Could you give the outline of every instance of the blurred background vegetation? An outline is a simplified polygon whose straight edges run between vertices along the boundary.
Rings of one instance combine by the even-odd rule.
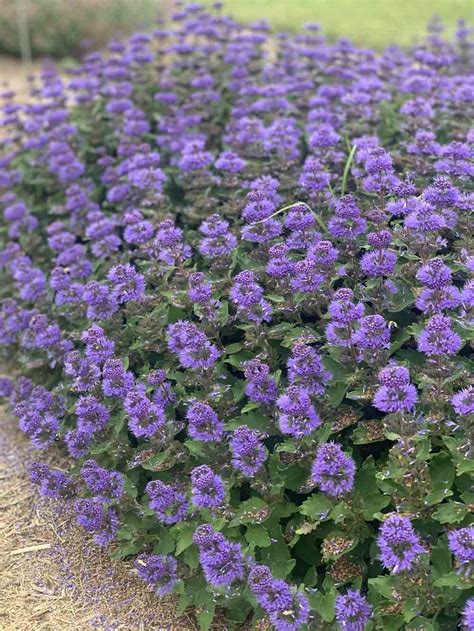
[[[231,0],[225,3],[225,8],[234,16],[247,21],[268,19],[277,30],[294,30],[309,22],[320,23],[323,32],[332,39],[339,37],[349,37],[356,43],[368,47],[381,48],[389,44],[409,45],[424,35],[428,21],[434,16],[438,16],[451,32],[455,31],[456,21],[461,17],[474,24],[474,0]]]
[[[474,23],[474,0],[227,0],[224,4],[224,11],[242,20],[251,21],[266,19],[278,30],[296,30],[308,21],[320,23],[323,31],[332,39],[342,36],[349,37],[356,43],[369,47],[380,48],[391,43],[409,45],[421,37],[430,18],[437,14],[446,25],[449,31],[454,31],[457,19],[462,18]],[[52,56],[58,58],[77,56],[87,47],[99,48],[109,39],[126,35],[138,28],[152,28],[157,13],[164,17],[169,16],[173,4],[172,0],[0,0],[0,53],[16,55],[20,54],[18,31],[18,5],[24,7],[34,57]],[[212,0],[204,0],[204,4],[212,4]]]
[[[53,57],[57,58],[76,57],[89,48],[99,48],[112,38],[124,36],[142,27],[153,27],[157,14],[169,8],[170,2],[159,0],[0,0],[0,54],[20,55],[20,46],[18,28],[18,11],[23,8],[27,21],[32,53],[33,57]]]

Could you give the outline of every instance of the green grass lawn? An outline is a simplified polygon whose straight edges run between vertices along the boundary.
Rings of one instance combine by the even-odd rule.
[[[223,11],[241,20],[252,21],[267,18],[277,30],[290,30],[299,29],[305,22],[315,22],[320,23],[324,32],[333,39],[339,36],[348,36],[356,43],[379,48],[391,43],[403,45],[411,44],[423,34],[427,22],[435,14],[441,18],[451,32],[455,29],[456,19],[463,17],[474,23],[474,0],[226,0]]]

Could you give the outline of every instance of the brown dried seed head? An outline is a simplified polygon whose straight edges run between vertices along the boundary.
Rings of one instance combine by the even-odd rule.
[[[339,556],[349,549],[350,549],[353,544],[354,540],[349,538],[341,537],[331,537],[323,541],[322,548],[323,558],[329,558]]]

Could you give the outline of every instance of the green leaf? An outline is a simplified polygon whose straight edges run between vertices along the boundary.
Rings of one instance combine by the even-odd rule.
[[[122,559],[130,555],[134,555],[141,550],[142,546],[142,542],[139,540],[133,540],[135,541],[130,541],[124,545],[120,545],[112,554],[112,558],[117,559]]]
[[[254,411],[248,414],[244,414],[234,418],[225,424],[225,430],[233,430],[243,425],[247,425],[251,429],[255,429],[266,433],[271,427],[270,419],[258,411]]]
[[[193,537],[195,530],[195,526],[191,524],[185,524],[177,528],[176,541],[176,555],[179,555],[190,546],[193,542]]]
[[[235,526],[240,524],[253,523],[263,523],[271,514],[271,509],[265,501],[258,497],[253,497],[241,503],[232,520],[229,526]]]
[[[474,471],[474,459],[467,458],[462,460],[457,464],[457,475],[459,476],[464,474],[465,473],[473,473]]]
[[[171,457],[170,450],[166,450],[162,452],[157,454],[140,463],[144,469],[154,471],[162,471],[170,469],[174,466],[174,459],[175,458]]]
[[[450,523],[448,524],[458,523],[462,521],[469,511],[466,505],[462,503],[453,501],[449,501],[449,502],[441,504],[433,514],[434,519],[435,519],[441,523]]]
[[[334,609],[337,592],[334,586],[324,593],[320,592],[313,594],[308,597],[312,608],[316,611],[323,620],[328,623],[334,620],[335,613]]]
[[[195,601],[196,596],[206,591],[206,584],[203,576],[198,575],[190,578],[186,581],[186,585],[179,599],[176,614],[177,617],[181,617],[188,607],[192,605]]]
[[[423,617],[416,617],[406,627],[407,631],[411,629],[418,631],[421,629],[424,631],[434,631],[434,627],[428,619]]]
[[[314,520],[323,520],[327,518],[329,513],[333,507],[333,502],[326,496],[320,493],[314,493],[311,497],[304,501],[300,507],[300,514],[310,517]]]
[[[376,473],[377,473],[373,456],[369,456],[365,461],[363,465],[356,475],[356,481],[355,488],[362,500],[362,512],[366,520],[371,520],[385,507],[390,503],[390,497],[381,493],[377,485]]]
[[[184,445],[193,456],[201,457],[205,457],[207,452],[206,451],[206,447],[202,441],[187,440],[184,441]]]
[[[404,623],[403,616],[399,615],[391,615],[389,616],[383,616],[380,628],[386,631],[397,631],[403,627]]]
[[[207,631],[211,628],[212,622],[214,618],[216,605],[210,598],[204,603],[196,603],[196,607],[195,614],[197,620],[201,631]]]
[[[433,584],[436,587],[455,587],[459,589],[468,589],[470,586],[467,584],[463,583],[461,576],[455,572],[451,572],[444,575],[434,581]]]
[[[332,374],[332,380],[345,380],[347,373],[347,368],[342,364],[332,357],[326,355],[323,359],[323,364],[326,369]]]
[[[154,546],[153,551],[156,554],[170,554],[175,552],[175,538],[171,531],[163,527],[160,532],[159,537],[158,543]]]
[[[426,501],[429,505],[439,503],[444,499],[453,493],[451,489],[455,476],[455,469],[451,460],[447,454],[443,453],[436,453],[429,463],[429,468],[432,484],[432,492],[427,496]]]
[[[368,581],[370,588],[374,590],[378,594],[391,601],[395,600],[394,599],[394,590],[395,586],[394,581],[394,577],[390,576],[383,576],[370,579]]]
[[[449,549],[446,537],[443,537],[437,541],[436,545],[434,545],[431,552],[432,570],[433,578],[436,579],[448,574],[452,571],[452,555]]]
[[[266,529],[261,525],[249,525],[245,534],[245,537],[248,543],[252,544],[258,547],[267,547],[271,545],[271,540]]]
[[[136,483],[129,477],[125,478],[124,490],[126,494],[134,499],[136,499],[138,492],[136,487]]]
[[[346,383],[344,381],[340,381],[329,386],[326,391],[331,407],[336,408],[340,405],[346,395],[347,387]]]
[[[420,608],[419,603],[416,599],[412,598],[408,598],[405,602],[403,608],[403,617],[405,622],[409,622],[415,618],[418,613]]]
[[[244,414],[259,408],[261,407],[261,404],[256,402],[249,402],[242,408],[241,413]]]

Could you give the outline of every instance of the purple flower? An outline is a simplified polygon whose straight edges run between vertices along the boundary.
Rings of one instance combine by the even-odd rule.
[[[102,388],[105,396],[110,397],[117,397],[124,398],[134,385],[134,378],[131,372],[125,370],[121,360],[117,359],[108,359],[105,363],[103,369],[103,377]]]
[[[106,506],[100,498],[93,498],[91,499],[75,499],[74,506],[77,523],[82,526],[89,532],[94,534],[94,541],[99,545],[106,546],[114,539],[119,526],[119,519],[115,510]]]
[[[439,289],[451,283],[452,275],[450,268],[446,265],[445,265],[441,259],[433,259],[420,268],[416,275],[417,280],[430,289]]]
[[[15,409],[15,413],[19,420],[19,426],[22,431],[29,436],[34,447],[41,450],[49,447],[55,440],[59,431],[60,423],[57,415],[47,410],[35,409],[36,402],[29,401],[29,405],[22,408],[18,405]]]
[[[124,230],[124,238],[125,242],[131,244],[136,245],[140,245],[148,242],[152,238],[154,230],[152,224],[148,221],[137,221],[127,225]]]
[[[71,495],[73,491],[73,482],[71,478],[62,471],[49,468],[46,464],[35,462],[30,466],[30,476],[33,483],[39,486],[39,491],[42,496],[54,498],[67,497]]]
[[[447,309],[455,309],[461,304],[462,300],[461,293],[458,288],[453,285],[446,285],[437,289],[423,288],[417,297],[415,302],[415,306],[424,313],[431,314],[435,314],[443,311]]]
[[[200,253],[204,256],[213,258],[218,257],[227,256],[233,251],[237,244],[237,238],[229,230],[229,222],[225,220],[218,214],[213,214],[204,221],[199,228],[199,232],[205,236],[200,242],[199,247]]]
[[[266,459],[267,453],[265,448],[262,443],[262,435],[245,425],[242,425],[236,429],[232,435],[230,443],[232,454],[232,466],[246,477],[251,477],[258,472]]]
[[[408,411],[413,408],[417,400],[417,392],[415,386],[410,383],[410,377],[408,369],[400,366],[393,365],[385,368],[379,372],[378,377],[379,381],[382,385],[376,391],[373,398],[373,405],[379,410],[385,412],[391,412]]]
[[[86,346],[85,351],[86,357],[92,361],[102,365],[105,360],[112,356],[114,352],[114,342],[106,337],[103,329],[97,325],[94,325],[84,332],[81,337]]]
[[[366,220],[362,218],[360,209],[357,205],[355,198],[351,195],[345,195],[335,204],[334,215],[328,222],[328,230],[331,235],[336,238],[348,240],[353,240],[367,231],[367,224]]]
[[[382,315],[377,314],[363,317],[359,322],[359,327],[356,332],[352,335],[352,343],[362,350],[366,350],[377,351],[389,347],[390,339],[390,331],[386,322]]]
[[[238,315],[243,318],[259,323],[270,320],[271,308],[269,304],[263,298],[263,289],[255,280],[253,272],[249,271],[245,271],[238,274],[234,279],[234,283],[229,293],[230,299],[236,306]]]
[[[77,427],[82,430],[87,430],[92,434],[102,431],[107,424],[110,418],[110,413],[107,407],[94,396],[90,395],[86,396],[80,396],[75,406],[75,411],[77,418]]]
[[[318,291],[323,284],[326,278],[319,268],[317,264],[313,259],[307,258],[296,263],[292,274],[291,285],[292,290],[296,292],[307,293],[312,293]]]
[[[320,488],[322,492],[332,497],[338,498],[350,492],[353,488],[356,468],[354,460],[343,452],[339,444],[330,442],[319,447],[311,471],[310,481]]]
[[[418,350],[429,356],[454,355],[462,348],[462,341],[459,335],[451,330],[451,318],[438,314],[430,318],[427,323],[425,329],[422,330],[418,337]]]
[[[380,529],[377,541],[380,552],[380,556],[383,566],[393,573],[408,572],[412,570],[417,562],[420,555],[426,553],[426,549],[421,544],[419,536],[415,531],[409,519],[396,514],[394,514],[386,518]]]
[[[466,602],[465,606],[463,610],[463,614],[462,621],[464,626],[463,628],[467,631],[472,631],[474,628],[474,598],[469,598]]]
[[[136,389],[131,389],[127,394],[124,401],[124,408],[129,418],[129,427],[132,432],[137,438],[142,437],[149,438],[156,434],[165,424],[165,415],[163,406],[161,405],[162,401],[156,402],[152,402],[146,394],[145,389],[142,385],[138,385]]]
[[[327,188],[330,182],[330,175],[324,168],[323,164],[314,156],[311,155],[306,158],[301,175],[299,179],[299,184],[308,194],[311,197]]]
[[[294,345],[287,363],[289,380],[292,385],[296,384],[302,386],[310,395],[322,395],[326,385],[332,377],[331,373],[325,369],[320,355],[315,348],[305,344],[304,340],[297,340]]]
[[[281,432],[299,438],[310,435],[314,431],[320,426],[322,422],[306,390],[298,386],[289,386],[283,395],[278,398],[277,403],[279,410],[278,424]]]
[[[239,157],[236,153],[230,151],[222,152],[215,162],[215,167],[220,170],[235,174],[241,172],[245,167],[245,161]]]
[[[76,458],[83,458],[88,452],[93,440],[93,432],[88,428],[78,428],[78,429],[67,432],[64,437],[64,441],[71,457]]]
[[[219,356],[219,352],[214,344],[211,344],[204,333],[197,328],[193,323],[184,321],[179,321],[168,326],[168,346],[171,351],[177,353],[182,367],[197,370],[202,369],[206,370],[212,368]]]
[[[253,401],[266,405],[270,405],[274,403],[277,397],[278,388],[274,379],[269,376],[270,367],[256,359],[248,361],[244,365],[244,374],[248,381],[245,388],[246,395]]]
[[[308,622],[310,610],[309,602],[303,594],[298,593],[282,580],[273,577],[269,568],[262,565],[254,565],[249,573],[248,582],[250,588],[259,604],[267,613],[274,628],[278,631],[297,631]]]
[[[470,575],[474,567],[474,526],[469,526],[448,532],[449,549],[453,554],[460,569],[467,574]]]
[[[219,441],[222,437],[224,429],[224,424],[218,417],[215,411],[207,404],[201,401],[195,401],[190,404],[186,414],[186,419],[188,423],[188,434],[195,440],[207,442],[212,442]]]
[[[360,320],[364,314],[364,305],[361,303],[354,304],[353,299],[354,298],[352,289],[344,288],[336,291],[328,307],[328,311],[332,319],[342,324],[347,324],[354,321]]]
[[[244,565],[241,548],[239,544],[229,542],[222,534],[213,530],[212,526],[205,524],[198,527],[195,532],[193,538],[199,549],[199,560],[203,570],[207,582],[214,587],[220,587],[230,585],[234,582],[243,579],[244,575]]]
[[[110,471],[99,466],[95,460],[92,459],[85,461],[81,469],[81,475],[90,492],[94,495],[103,499],[118,499],[123,495],[125,480],[123,474],[117,471]]]
[[[168,555],[142,554],[137,557],[134,564],[140,578],[151,587],[155,589],[158,596],[162,597],[170,593],[174,588],[177,582],[177,562],[172,556]]]
[[[150,498],[149,505],[154,511],[159,521],[165,524],[170,525],[183,521],[187,517],[188,505],[184,494],[179,492],[172,486],[166,484],[159,480],[150,481],[146,486],[146,492]]]
[[[12,393],[14,388],[14,384],[12,380],[10,378],[6,377],[0,377],[0,397],[4,398],[5,397],[9,397]]]
[[[451,402],[457,414],[462,415],[468,415],[474,413],[474,386],[470,386],[470,387],[463,389],[458,392],[452,397]]]
[[[82,298],[87,304],[87,317],[91,319],[101,320],[112,316],[119,308],[116,300],[107,286],[96,281],[90,281],[86,285],[82,294]]]
[[[191,470],[192,498],[193,504],[199,508],[215,508],[223,504],[225,497],[225,490],[224,485],[220,476],[214,474],[211,468],[206,465],[202,465]]]
[[[337,595],[335,606],[336,619],[340,629],[344,631],[363,631],[373,614],[373,609],[364,596],[359,592],[350,588],[345,595]]]
[[[381,248],[374,251],[368,252],[364,254],[360,262],[360,265],[362,270],[366,276],[373,277],[389,276],[394,271],[397,260],[397,256],[395,252],[384,248]]]
[[[131,301],[141,300],[144,294],[145,288],[145,280],[144,276],[138,273],[129,263],[125,265],[117,265],[110,270],[107,276],[108,280],[113,283],[112,296],[119,304]]]
[[[266,271],[269,276],[279,279],[290,277],[293,273],[295,268],[295,262],[290,259],[289,256],[290,249],[287,244],[280,243],[271,247],[268,252],[269,259],[266,267]]]

